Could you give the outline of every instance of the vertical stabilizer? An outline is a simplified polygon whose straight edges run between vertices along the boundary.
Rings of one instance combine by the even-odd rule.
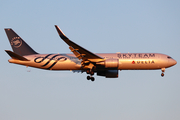
[[[15,53],[22,56],[26,55],[37,54],[39,54],[33,50],[24,40],[11,29],[5,29],[5,31],[9,40],[11,46],[14,52]]]

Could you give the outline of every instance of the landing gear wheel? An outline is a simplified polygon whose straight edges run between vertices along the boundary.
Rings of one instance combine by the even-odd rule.
[[[87,80],[90,80],[92,78],[89,76],[87,76]]]
[[[93,75],[94,75],[94,71],[90,71],[90,74]]]
[[[164,73],[161,73],[162,78],[164,75]]]
[[[89,74],[90,74],[90,70],[87,70],[86,73]]]
[[[94,81],[96,79],[93,77],[91,77],[91,81]]]
[[[162,78],[164,76],[165,68],[161,68],[162,73],[161,74]]]
[[[91,76],[87,76],[87,80],[95,81],[95,78]]]

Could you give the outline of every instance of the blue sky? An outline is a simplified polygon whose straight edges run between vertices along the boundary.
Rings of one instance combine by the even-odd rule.
[[[0,56],[1,54],[0,71],[1,75],[0,84],[0,119],[3,120],[53,120],[65,119],[68,120],[110,120],[153,120],[171,120],[180,120],[180,95],[179,63],[174,67],[166,69],[164,78],[160,77],[161,70],[149,71],[120,71],[118,79],[107,79],[103,77],[97,77],[95,82],[86,81],[86,73],[73,73],[69,71],[47,71],[8,63],[9,56],[3,51],[11,48],[3,28],[12,28],[33,48],[40,53],[70,53],[68,47],[59,37],[55,29],[54,25],[58,25],[70,39],[87,49],[95,53],[101,53],[130,52],[134,53],[141,52],[153,52],[162,53],[172,56],[178,63],[180,60],[179,52],[180,38],[180,1],[176,0],[171,1],[163,0],[151,0],[146,1],[142,0],[114,1],[110,0],[88,1],[79,0],[75,1],[69,0],[59,0],[43,1],[39,0],[23,1],[19,0],[13,1],[11,0],[1,1],[0,8],[0,14],[1,18],[0,27],[0,35],[1,39],[0,44]]]

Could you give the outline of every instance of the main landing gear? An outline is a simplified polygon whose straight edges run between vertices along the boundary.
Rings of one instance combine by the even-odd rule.
[[[95,79],[95,78],[91,76],[87,76],[87,80],[89,80],[94,81]]]
[[[161,68],[162,73],[161,74],[162,78],[164,76],[165,68]]]
[[[92,70],[87,70],[86,73],[91,75],[89,76],[87,76],[87,80],[95,81],[95,78],[91,76],[93,76],[94,75],[94,71]]]

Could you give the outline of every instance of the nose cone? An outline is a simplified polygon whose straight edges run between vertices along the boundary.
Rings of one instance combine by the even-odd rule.
[[[177,63],[176,59],[175,61],[174,59],[174,65],[178,64]]]
[[[177,61],[173,59],[170,61],[170,62],[172,66],[176,65],[177,63]]]

